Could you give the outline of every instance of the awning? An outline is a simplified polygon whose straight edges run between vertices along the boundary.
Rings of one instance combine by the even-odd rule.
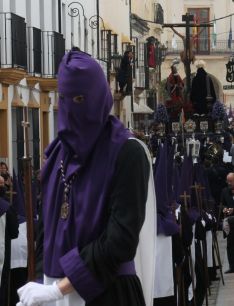
[[[151,114],[155,111],[149,107],[145,104],[139,104],[134,102],[134,109],[133,113]]]
[[[110,30],[112,31],[112,34],[117,34],[116,31],[114,31],[111,25],[107,22],[100,22],[100,25],[102,30],[107,30],[105,31]]]
[[[132,45],[134,45],[134,43],[135,42],[131,41],[129,37],[123,34],[122,33],[121,38],[122,43],[128,43]]]

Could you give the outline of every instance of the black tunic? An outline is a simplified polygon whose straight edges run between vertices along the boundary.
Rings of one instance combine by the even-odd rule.
[[[121,263],[134,259],[139,239],[139,233],[144,222],[145,214],[145,207],[148,189],[149,171],[149,163],[143,147],[136,141],[132,140],[128,140],[121,149],[117,159],[114,173],[108,198],[108,207],[109,221],[106,229],[98,239],[83,248],[79,254],[94,276],[107,286],[106,291],[92,301],[86,304],[88,306],[144,306],[145,303],[140,282],[136,275],[124,276],[115,276],[116,267]],[[39,242],[38,249],[42,248]]]
[[[14,239],[18,237],[18,231],[19,225],[17,219],[17,215],[13,208],[9,207],[8,211],[6,213],[6,217],[5,238],[5,254],[3,267],[1,279],[0,296],[0,305],[3,306],[8,306],[9,290],[9,275],[10,271],[11,249],[11,239]]]
[[[207,79],[207,73],[203,68],[199,68],[195,77],[193,78],[192,83],[191,93],[190,97],[193,105],[194,111],[195,113],[202,114],[208,114],[208,112],[212,109],[209,109],[208,104],[207,98],[208,94],[207,86],[207,82],[206,77]],[[213,83],[210,77],[209,78],[209,83],[211,100],[209,101],[212,106],[215,101],[216,101],[216,96]]]

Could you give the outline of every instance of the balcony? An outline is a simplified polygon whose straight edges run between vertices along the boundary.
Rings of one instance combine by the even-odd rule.
[[[196,45],[193,49],[196,55],[227,55],[233,53],[234,47],[234,41],[231,42],[231,48],[229,48],[228,44],[228,40],[217,40],[215,46],[212,41],[213,40],[198,39]],[[173,42],[174,47],[172,47],[172,41],[168,41],[167,44],[167,55],[177,55],[182,51],[184,50],[184,46],[182,40],[175,40],[177,41]]]
[[[65,52],[65,40],[62,34],[52,31],[41,31],[40,29],[33,27],[26,27],[25,19],[12,13],[0,13],[0,21],[1,25],[0,30],[0,68],[16,69],[25,71],[27,73],[32,76],[55,78],[57,73],[59,64]]]
[[[55,77],[58,71],[59,64],[62,58],[62,57],[65,53],[65,39],[64,39],[62,34],[52,31],[43,31],[42,34],[42,76],[47,77]]]
[[[0,29],[1,57],[0,55],[1,64],[1,68],[18,68],[27,69],[27,54],[26,31],[26,24],[24,18],[23,18],[12,13],[0,13],[0,21],[1,25]]]

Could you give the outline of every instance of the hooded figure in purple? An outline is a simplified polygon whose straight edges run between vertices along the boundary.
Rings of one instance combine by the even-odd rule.
[[[47,159],[41,173],[44,232],[44,265],[45,285],[30,283],[19,289],[20,306],[33,305],[28,302],[29,298],[40,305],[59,305],[120,306],[124,305],[133,306],[141,306],[145,305],[141,284],[135,271],[134,260],[139,239],[139,235],[145,218],[145,206],[147,198],[150,165],[144,149],[139,142],[133,139],[129,131],[125,129],[121,122],[110,114],[113,103],[111,92],[102,70],[98,63],[88,55],[79,51],[72,51],[65,55],[60,65],[58,76],[59,108],[58,115],[58,137],[50,144],[45,153]]]
[[[170,210],[171,202],[171,190],[170,190],[172,183],[169,177],[173,173],[167,172],[172,168],[173,158],[173,151],[168,148],[168,144],[166,140],[164,144],[165,145],[161,146],[160,145],[157,164],[157,168],[155,172],[155,180],[157,203],[157,233],[162,234],[166,236],[171,236],[179,232],[179,228],[174,219],[172,214]]]

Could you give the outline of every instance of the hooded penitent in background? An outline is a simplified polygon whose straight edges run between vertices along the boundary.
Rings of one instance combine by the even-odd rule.
[[[162,305],[170,300],[170,306],[172,303],[174,292],[173,269],[172,240],[172,236],[179,232],[179,227],[175,220],[175,219],[170,208],[172,205],[172,180],[168,177],[172,176],[172,170],[174,147],[170,147],[166,140],[163,145],[160,145],[156,159],[154,175],[155,180],[157,204],[157,242],[155,276],[155,289],[154,293],[155,301],[155,305]]]
[[[155,253],[155,200],[152,173],[147,150],[131,135],[117,118],[109,115],[113,104],[111,92],[102,70],[98,63],[87,54],[77,51],[72,51],[65,55],[60,65],[58,76],[59,106],[58,115],[58,136],[46,150],[47,159],[41,173],[42,199],[44,222],[44,263],[45,285],[30,283],[19,290],[20,301],[19,305],[24,306],[31,299],[44,305],[68,306],[89,305],[102,306],[109,305],[118,306],[125,305],[132,306],[153,305],[153,288]],[[137,252],[139,238],[143,235],[144,246]],[[138,255],[135,271],[134,260],[136,251]],[[151,197],[151,202],[147,201],[147,197]],[[59,279],[58,284],[52,284]]]
[[[192,81],[192,86],[191,91],[190,98],[192,102],[194,110],[194,113],[201,114],[207,114],[212,111],[212,107],[213,105],[216,100],[216,96],[213,83],[211,78],[205,70],[205,62],[201,60],[197,60],[195,64],[197,68],[197,72],[195,76]]]

